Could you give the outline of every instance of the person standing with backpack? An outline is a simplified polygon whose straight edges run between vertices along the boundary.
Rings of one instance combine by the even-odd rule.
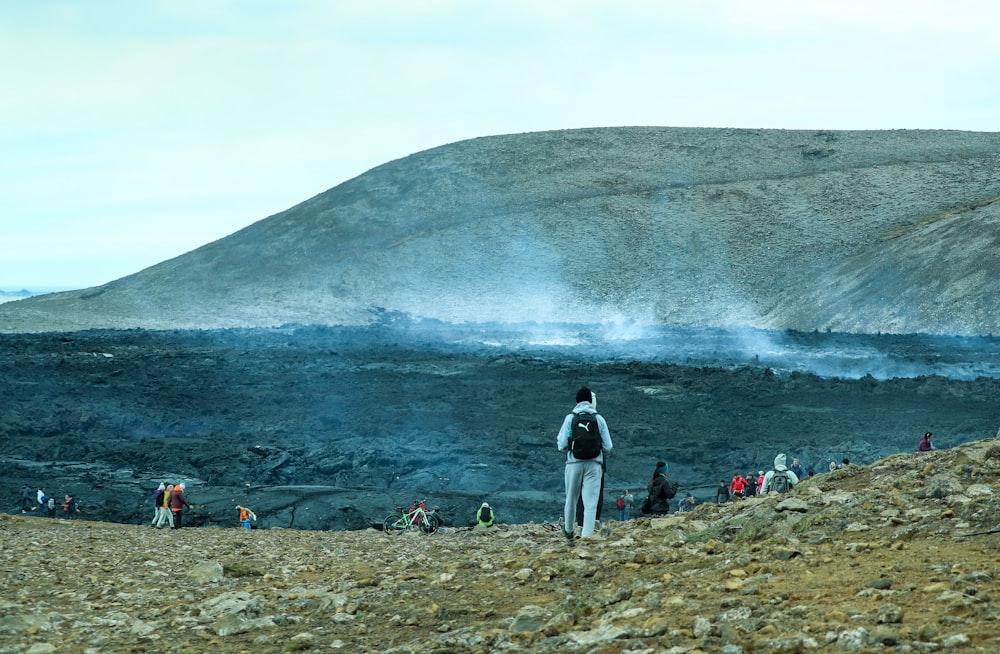
[[[589,388],[583,387],[576,394],[577,403],[572,412],[565,417],[557,437],[558,451],[567,453],[564,474],[566,497],[564,508],[564,534],[571,545],[573,541],[577,502],[582,496],[584,507],[584,517],[580,538],[586,538],[592,535],[595,529],[597,506],[600,499],[604,453],[612,450],[613,446],[606,420],[596,412],[596,398]]]
[[[790,491],[799,480],[795,473],[788,469],[786,463],[786,455],[782,453],[777,455],[774,461],[774,469],[765,474],[762,486],[762,492],[765,494],[772,492],[781,493],[786,493]]]

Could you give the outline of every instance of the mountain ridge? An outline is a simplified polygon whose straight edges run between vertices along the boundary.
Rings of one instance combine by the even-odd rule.
[[[67,331],[96,328],[205,328],[318,324],[366,324],[377,311],[390,311],[451,322],[554,321],[573,311],[596,321],[614,319],[660,324],[856,332],[979,335],[1000,333],[994,312],[1000,293],[990,282],[1000,271],[995,252],[1000,240],[1000,134],[925,130],[858,131],[627,127],[552,131],[477,138],[432,148],[382,165],[232,235],[103,286],[36,297],[0,307],[0,331]]]

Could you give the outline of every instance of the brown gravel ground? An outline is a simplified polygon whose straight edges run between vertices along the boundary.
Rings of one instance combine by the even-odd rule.
[[[672,652],[999,651],[1000,627],[993,597],[1000,594],[996,552],[1000,534],[966,535],[996,527],[1000,445],[991,438],[931,454],[898,454],[871,466],[850,468],[806,480],[790,494],[698,507],[692,513],[604,524],[596,536],[567,545],[557,525],[529,523],[487,530],[444,529],[437,534],[192,528],[176,531],[107,523],[0,515],[0,652],[265,652],[276,651],[425,652],[571,651],[576,652]]]

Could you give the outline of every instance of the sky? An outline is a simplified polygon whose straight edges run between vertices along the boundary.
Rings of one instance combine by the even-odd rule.
[[[0,290],[52,290],[98,286],[195,249],[308,199],[381,164],[436,146],[481,136],[576,128],[636,125],[800,129],[932,129],[1000,131],[1000,4],[992,0],[923,1],[671,0],[133,0],[42,1],[0,0]]]

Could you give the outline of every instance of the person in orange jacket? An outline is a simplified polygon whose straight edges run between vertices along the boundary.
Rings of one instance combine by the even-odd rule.
[[[176,485],[170,495],[169,503],[173,518],[173,528],[178,529],[182,527],[182,511],[184,507],[193,508],[186,499],[184,491],[186,485],[183,483]]]
[[[252,529],[251,521],[256,522],[257,518],[253,511],[246,507],[238,505],[236,508],[239,512],[239,522],[247,531]]]

